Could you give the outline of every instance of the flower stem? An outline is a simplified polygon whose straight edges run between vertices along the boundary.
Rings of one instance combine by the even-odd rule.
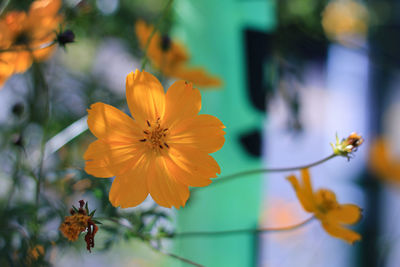
[[[35,86],[42,90],[40,95],[44,97],[44,109],[42,121],[43,133],[41,142],[40,147],[40,152],[38,168],[36,194],[35,198],[37,207],[39,206],[40,194],[42,184],[43,180],[43,168],[45,147],[46,143],[49,119],[50,111],[50,104],[49,89],[41,67],[35,63],[33,67],[34,67],[34,74],[36,77],[35,82]]]
[[[331,155],[315,162],[309,164],[298,166],[292,167],[274,168],[270,168],[258,169],[240,172],[225,176],[221,176],[217,178],[219,179],[213,181],[212,185],[224,183],[223,182],[231,181],[233,179],[254,174],[264,173],[269,172],[282,172],[293,171],[302,169],[309,168],[319,165],[337,156],[336,154],[331,154]]]
[[[204,267],[204,266],[200,264],[186,258],[184,258],[175,254],[163,251],[160,249],[150,245],[150,244],[148,245],[154,250],[160,253],[168,256],[179,260],[186,263],[190,264],[194,266],[200,267]]]
[[[145,45],[144,50],[144,56],[142,60],[141,66],[141,70],[143,71],[148,61],[147,51],[151,41],[153,37],[157,31],[159,25],[167,13],[171,6],[173,2],[173,0],[169,0],[165,8],[164,8],[162,13],[157,22],[154,26],[152,31]]]
[[[7,210],[10,204],[18,183],[19,181],[19,173],[21,165],[21,151],[19,148],[18,151],[16,153],[16,158],[13,173],[11,177],[12,177],[12,186],[8,194],[5,206],[5,210]]]
[[[282,227],[268,228],[264,228],[252,229],[254,228],[246,229],[235,229],[231,230],[213,231],[200,231],[186,232],[176,233],[172,234],[172,237],[183,237],[204,236],[229,235],[231,234],[252,233],[274,232],[292,231],[306,225],[310,222],[316,217],[312,216],[311,217],[299,223],[293,225]]]

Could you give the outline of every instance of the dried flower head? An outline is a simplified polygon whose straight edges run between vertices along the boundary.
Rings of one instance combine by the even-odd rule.
[[[83,200],[79,200],[80,206],[79,210],[74,207],[70,211],[71,215],[65,217],[64,222],[60,225],[59,229],[65,238],[71,241],[76,241],[82,232],[87,231],[85,236],[85,240],[87,244],[87,250],[91,251],[94,246],[94,236],[98,230],[98,226],[96,225],[96,221],[92,219],[95,211],[89,213],[88,207]]]
[[[44,256],[45,252],[44,247],[41,245],[37,245],[35,246],[28,250],[30,251],[28,252],[30,257],[35,260],[40,259],[38,258]]]
[[[342,141],[338,141],[340,140],[336,134],[336,144],[331,143],[332,148],[335,155],[346,157],[349,160],[352,153],[356,151],[358,147],[362,144],[364,140],[361,136],[354,132],[353,131],[346,139],[342,139]]]

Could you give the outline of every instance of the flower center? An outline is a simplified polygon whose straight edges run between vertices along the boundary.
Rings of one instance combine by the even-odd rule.
[[[335,195],[332,191],[324,189],[321,189],[316,192],[316,200],[318,208],[323,212],[327,212],[328,211],[336,208],[339,206]]]
[[[18,46],[19,45],[28,45],[30,43],[31,39],[31,38],[28,32],[21,31],[15,38],[13,44],[14,45]]]
[[[159,151],[165,147],[165,148],[169,149],[169,145],[166,142],[166,137],[168,133],[168,128],[162,128],[160,122],[160,118],[159,118],[155,121],[157,122],[152,123],[151,124],[149,120],[146,121],[148,126],[148,128],[142,132],[145,134],[144,138],[139,140],[141,142],[145,142],[155,151]]]

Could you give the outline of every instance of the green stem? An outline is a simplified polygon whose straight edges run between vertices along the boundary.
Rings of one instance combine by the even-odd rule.
[[[159,248],[152,246],[149,242],[150,235],[146,235],[143,233],[136,232],[135,235],[139,238],[145,243],[152,249],[160,253],[179,260],[186,263],[190,264],[194,266],[202,267],[204,266],[188,259],[182,257],[175,254],[163,251]],[[103,219],[108,220],[115,223],[119,225],[127,228],[133,231],[133,227],[128,225],[122,224],[121,224],[119,220],[115,218],[109,218],[103,217],[105,218],[96,218],[99,220]]]
[[[147,53],[148,48],[153,37],[157,31],[159,24],[160,24],[170,8],[173,2],[173,0],[169,0],[166,6],[163,10],[162,14],[159,18],[157,22],[154,26],[152,31],[147,41],[143,50],[144,50],[144,56],[142,60],[141,67],[142,72],[148,62],[148,58]]]
[[[299,223],[290,226],[271,228],[264,228],[252,229],[254,228],[246,229],[235,229],[231,230],[213,231],[200,231],[186,232],[176,233],[172,234],[172,237],[183,237],[204,236],[229,235],[231,234],[252,233],[274,232],[292,231],[306,225],[310,222],[316,218],[313,216]]]
[[[18,174],[21,164],[21,149],[18,149],[17,153],[16,151],[16,159],[14,167],[14,170],[11,178],[12,180],[12,186],[7,197],[7,199],[5,209],[9,209],[8,208],[10,204],[18,182],[19,178],[18,179]]]
[[[148,244],[150,247],[151,248],[156,251],[167,256],[177,259],[185,263],[191,264],[191,265],[199,267],[204,267],[204,265],[199,264],[193,261],[183,257],[179,256],[175,254],[163,251],[162,250]]]
[[[298,166],[293,167],[273,168],[256,169],[254,170],[240,172],[233,174],[225,176],[221,176],[217,178],[219,179],[213,181],[212,185],[224,183],[223,182],[231,181],[233,179],[254,174],[264,173],[269,172],[282,172],[293,171],[302,169],[309,168],[319,165],[337,156],[336,154],[333,154],[329,156],[315,162],[309,164]],[[193,188],[192,191],[193,191],[197,188]]]
[[[44,99],[44,106],[43,121],[42,119],[43,125],[43,133],[40,148],[40,154],[38,170],[38,175],[36,191],[36,206],[40,205],[39,204],[41,187],[43,180],[43,168],[45,147],[46,143],[49,119],[50,108],[49,89],[42,71],[40,66],[35,64],[34,67],[35,73],[33,74],[37,75],[38,80],[35,85],[40,87],[44,91],[42,91]]]

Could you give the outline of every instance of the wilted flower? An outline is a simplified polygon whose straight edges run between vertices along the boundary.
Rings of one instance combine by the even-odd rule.
[[[94,245],[94,237],[98,229],[96,223],[99,223],[92,219],[95,211],[90,213],[87,206],[83,200],[79,200],[80,208],[78,209],[75,208],[70,211],[71,215],[65,217],[64,221],[59,228],[64,237],[68,238],[68,240],[72,241],[76,241],[82,232],[87,231],[85,237],[85,241],[87,244],[87,248],[90,252]]]
[[[84,156],[86,161],[85,172],[98,177],[109,177],[116,176],[111,187],[109,198],[113,206],[120,206],[125,208],[139,205],[150,194],[156,203],[165,207],[177,207],[184,206],[189,196],[189,186],[205,186],[211,183],[210,178],[214,178],[220,171],[219,164],[208,154],[218,151],[224,144],[224,126],[219,119],[211,115],[199,114],[201,106],[201,96],[199,91],[184,81],[178,81],[171,85],[166,94],[158,79],[149,73],[137,71],[128,75],[126,81],[126,95],[129,108],[133,119],[124,113],[113,107],[102,103],[93,104],[88,111],[88,125],[90,130],[98,139],[89,146]]]
[[[44,256],[45,251],[43,246],[41,245],[37,245],[35,246],[29,250],[29,256],[35,260],[37,260],[39,257]]]
[[[220,79],[208,73],[205,69],[197,67],[189,67],[187,66],[190,56],[183,45],[173,40],[171,40],[169,36],[162,36],[157,30],[152,37],[152,34],[154,27],[145,23],[144,21],[140,20],[135,23],[136,34],[139,40],[139,43],[142,49],[146,49],[146,56],[151,60],[152,64],[166,76],[184,80],[192,83],[197,86],[204,87],[218,87],[222,85],[222,83]]]
[[[322,225],[326,232],[335,237],[342,239],[351,244],[357,241],[361,240],[361,235],[351,230],[344,227],[344,225],[349,225],[357,223],[361,218],[361,209],[357,206],[353,204],[338,204],[335,193],[330,190],[324,189],[320,189],[315,192],[313,192],[308,169],[301,169],[301,175],[302,183],[295,177],[297,176],[292,175],[287,178],[292,185],[301,204],[306,212],[313,213],[316,218],[320,220]]]
[[[335,155],[346,157],[350,160],[351,153],[355,152],[359,146],[364,142],[363,138],[359,135],[353,131],[346,139],[342,139],[342,141],[338,141],[340,140],[336,134],[336,144],[331,143],[332,148]]]

